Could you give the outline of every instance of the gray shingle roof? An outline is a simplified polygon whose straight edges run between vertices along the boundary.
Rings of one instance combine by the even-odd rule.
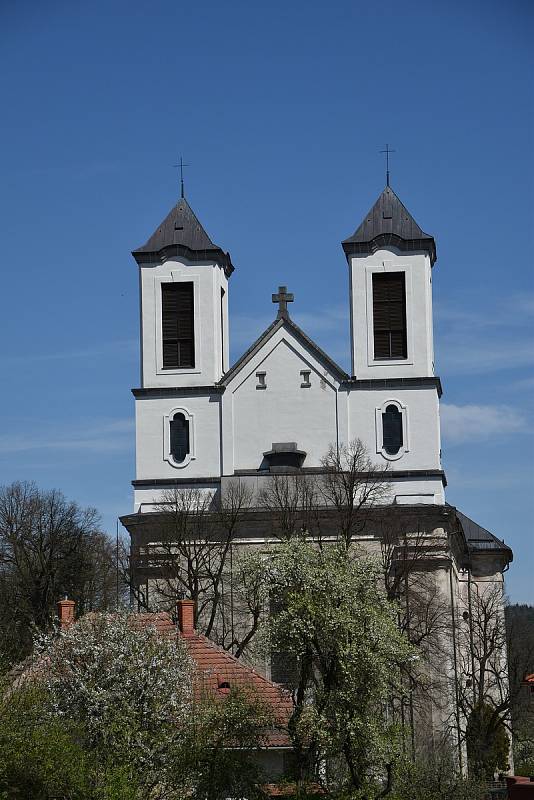
[[[234,269],[229,254],[213,243],[189,205],[185,198],[181,198],[145,244],[132,252],[138,264],[156,260],[165,260],[175,255],[180,255],[192,261],[214,260],[225,268],[228,277]]]
[[[392,245],[402,250],[424,250],[429,253],[432,265],[436,259],[436,247],[433,237],[423,231],[391,188],[386,186],[371,209],[353,235],[341,242],[347,258],[354,254],[363,253],[372,253],[384,246]]]
[[[493,551],[508,552],[510,562],[513,557],[511,548],[489,531],[478,524],[461,512],[456,509],[456,515],[461,525],[466,540],[467,546],[470,551]]]

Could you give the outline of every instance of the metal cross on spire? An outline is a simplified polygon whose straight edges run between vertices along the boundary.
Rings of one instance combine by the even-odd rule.
[[[287,293],[287,286],[279,286],[277,294],[272,294],[272,302],[280,304],[277,316],[277,319],[288,318],[289,314],[287,307],[287,303],[295,301],[293,293]]]
[[[385,150],[381,150],[380,153],[386,155],[386,183],[389,188],[390,183],[389,160],[389,154],[397,152],[394,150],[389,148],[389,146],[386,142]]]
[[[184,176],[183,172],[184,168],[190,166],[189,164],[183,162],[182,156],[180,159],[180,163],[173,166],[180,169],[180,174],[181,196],[183,200],[184,196]]]

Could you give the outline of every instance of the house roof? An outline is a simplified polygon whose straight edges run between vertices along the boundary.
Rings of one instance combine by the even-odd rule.
[[[468,550],[471,552],[496,552],[505,553],[509,561],[513,561],[513,552],[503,541],[499,539],[493,534],[475,522],[460,511],[456,510],[456,516],[462,527]]]
[[[434,238],[423,231],[403,204],[390,186],[386,186],[362,222],[352,236],[341,242],[347,258],[351,255],[372,253],[385,246],[391,245],[405,251],[422,250],[429,252],[432,265],[436,259],[436,248]]]
[[[139,264],[157,260],[163,261],[173,256],[182,256],[191,261],[215,261],[223,266],[228,277],[234,270],[229,253],[223,251],[218,245],[214,244],[194,213],[185,198],[181,198],[149,238],[146,243],[131,253]]]
[[[286,725],[293,710],[293,704],[289,693],[280,686],[269,680],[203,635],[195,631],[185,633],[180,631],[168,612],[137,614],[135,621],[137,625],[154,626],[160,634],[180,637],[196,665],[197,671],[195,689],[199,694],[207,692],[216,697],[223,697],[227,690],[226,686],[222,689],[220,684],[252,690],[273,712],[282,729]],[[267,737],[268,747],[288,747],[289,739],[283,730],[270,730]]]
[[[282,317],[277,317],[248,349],[230,368],[223,376],[219,382],[220,385],[227,385],[230,381],[277,331],[284,327],[288,330],[323,364],[341,381],[349,380],[348,374],[340,367],[291,319],[287,310]]]

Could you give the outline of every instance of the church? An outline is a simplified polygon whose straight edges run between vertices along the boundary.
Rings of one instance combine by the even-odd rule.
[[[256,513],[254,498],[278,475],[321,475],[325,455],[359,439],[388,488],[382,511],[390,510],[404,519],[404,535],[423,532],[432,542],[419,566],[432,576],[439,593],[440,608],[448,618],[446,657],[439,662],[445,681],[449,681],[449,699],[437,716],[441,725],[452,719],[462,760],[458,688],[477,681],[472,654],[462,653],[462,640],[474,640],[459,629],[471,627],[473,596],[488,587],[503,594],[503,575],[513,556],[504,542],[446,503],[446,476],[441,463],[440,408],[442,386],[434,366],[432,274],[437,258],[435,239],[420,227],[391,187],[389,181],[356,230],[341,243],[348,270],[348,301],[350,312],[351,374],[347,373],[290,318],[294,295],[285,286],[273,287],[273,322],[234,364],[229,364],[229,286],[235,269],[229,253],[213,242],[183,195],[144,245],[132,252],[139,269],[141,337],[141,382],[133,391],[136,410],[136,468],[133,512],[120,518],[130,534],[134,580],[149,596],[151,583],[157,583],[157,563],[149,558],[158,548],[158,519],[169,490],[191,491],[211,500],[225,494],[226,486],[236,481],[248,487],[252,498],[245,528],[239,534],[242,545],[269,542],[269,527],[263,515]],[[369,550],[380,548],[380,531],[371,528],[366,534]],[[273,664],[259,665],[268,678],[277,679]]]

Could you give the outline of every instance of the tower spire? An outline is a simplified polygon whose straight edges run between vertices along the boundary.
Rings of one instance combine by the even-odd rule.
[[[180,163],[172,166],[180,169],[180,183],[181,195],[181,199],[184,199],[185,195],[184,188],[184,172],[183,174],[184,167],[191,166],[188,164],[183,162],[183,159],[181,155],[180,159]]]
[[[389,146],[386,142],[385,150],[381,150],[380,153],[386,154],[386,184],[388,188],[390,185],[389,158],[389,154],[397,151],[389,148]]]

